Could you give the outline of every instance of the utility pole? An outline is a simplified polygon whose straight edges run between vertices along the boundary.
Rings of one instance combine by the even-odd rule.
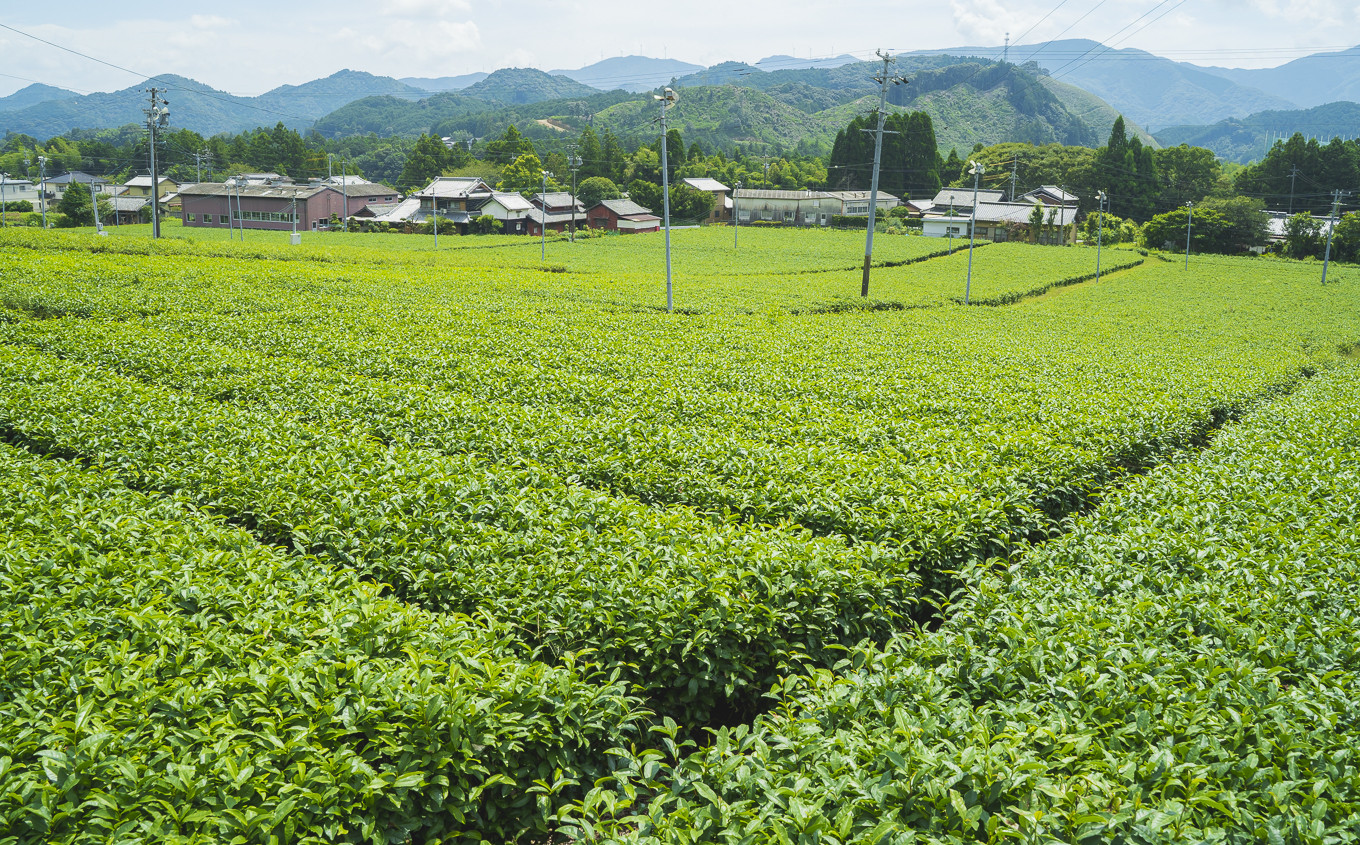
[[[973,264],[973,256],[977,211],[977,201],[980,177],[985,172],[985,168],[980,162],[972,161],[970,171],[975,179],[973,204],[970,222],[969,245],[969,254],[965,293],[965,305],[970,304],[971,273]]]
[[[546,170],[542,171],[543,184],[540,209],[541,219],[541,262],[545,262],[546,258],[546,245],[547,213],[547,180],[552,174]]]
[[[1292,210],[1295,194],[1295,183],[1299,170],[1295,164],[1291,168],[1291,186],[1289,206],[1289,214],[1292,215]]]
[[[1103,237],[1103,217],[1108,195],[1102,190],[1097,192],[1098,206],[1098,233],[1097,256],[1095,280],[1098,284],[1100,278],[1101,258],[1101,249]]]
[[[1188,210],[1187,225],[1186,247],[1185,268],[1188,271],[1188,262],[1190,250],[1191,236],[1191,231],[1193,216],[1193,206],[1192,202],[1187,201],[1186,206]]]
[[[653,95],[656,100],[660,101],[660,123],[662,147],[663,207],[663,221],[665,233],[666,275],[666,308],[668,314],[673,312],[672,262],[671,255],[669,184],[666,114],[668,108],[674,105],[678,98],[675,92],[670,87],[664,87],[662,95]]]
[[[342,156],[342,174],[341,178],[342,182],[341,186],[342,190],[342,201],[344,217],[342,228],[344,232],[348,233],[348,187],[346,169],[346,161]],[[437,247],[437,203],[436,206],[436,223],[435,227],[436,231],[436,249]]]
[[[438,246],[438,191],[437,187],[438,183],[438,176],[431,185],[432,189],[432,210],[431,219],[434,238],[434,248],[437,252]]]
[[[733,195],[733,209],[732,213],[733,217],[734,237],[734,250],[738,245],[738,231],[739,225],[738,206],[739,192],[742,187],[742,181],[738,180],[735,184]]]
[[[895,85],[909,81],[902,77],[890,75],[888,71],[890,65],[897,60],[879,49],[876,53],[883,63],[883,70],[874,78],[880,85],[880,101],[878,110],[874,160],[871,182],[870,199],[861,292],[862,297],[868,298],[873,238],[876,219],[876,210],[881,163],[882,145],[886,116],[886,100],[889,82]]]
[[[1338,219],[1340,201],[1343,194],[1339,189],[1334,192],[1334,199],[1328,234],[1327,244],[1324,256],[1324,265],[1322,279],[1322,285],[1326,284],[1327,275],[1330,257],[1330,252],[1334,230]]]
[[[1011,178],[1011,189],[1009,199],[1012,203],[1015,201],[1017,187],[1018,171],[1018,154],[1013,154],[1013,164]]]
[[[89,187],[90,195],[92,206],[93,215],[95,223],[96,233],[102,233],[102,225],[99,216],[97,198],[95,192],[95,182],[90,182]]]
[[[169,116],[168,101],[161,97],[162,89],[153,87],[147,90],[150,95],[150,105],[144,111],[149,132],[151,176],[152,234],[153,238],[160,238],[159,201],[159,174],[156,156],[157,130],[168,125]]]
[[[5,196],[5,188],[9,177],[6,173],[0,172],[0,227],[6,226],[7,210]]]
[[[42,210],[43,229],[47,229],[47,201],[45,185],[45,164],[48,159],[44,156],[39,155],[38,159],[40,170],[40,198]]]
[[[571,209],[570,242],[574,243],[576,208],[576,192],[577,174],[582,162],[581,157],[575,153],[579,146],[578,144],[567,145],[569,150],[568,162],[571,173]]]
[[[1008,31],[1005,35],[1005,45],[1003,49],[1003,63],[1008,63],[1009,48],[1009,44],[1010,38]]]

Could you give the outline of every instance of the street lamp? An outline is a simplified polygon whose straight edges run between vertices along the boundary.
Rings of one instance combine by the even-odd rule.
[[[1108,197],[1106,193],[1102,190],[1097,192],[1098,206],[1098,246],[1095,280],[1097,283],[1100,277],[1101,257],[1101,249],[1103,237],[1103,216]]]
[[[985,168],[980,162],[972,161],[969,172],[975,177],[974,193],[972,211],[970,220],[969,255],[965,295],[965,305],[970,304],[971,270],[972,272],[974,242],[977,214],[978,191],[980,176],[985,172]]]
[[[546,170],[542,170],[543,185],[542,192],[540,196],[541,250],[541,262],[544,262],[546,258],[546,239],[547,217],[547,181],[553,174]]]
[[[671,249],[669,212],[669,181],[666,116],[667,109],[675,104],[678,97],[672,88],[664,87],[662,95],[653,95],[655,100],[660,101],[660,120],[662,148],[663,206],[663,223],[665,231],[666,273],[666,290],[667,312],[671,313],[673,309]]]
[[[738,213],[738,194],[743,185],[742,181],[738,180],[735,184],[733,196],[733,215],[734,237],[734,249],[737,247],[738,239],[739,218]]]
[[[40,170],[40,196],[42,211],[43,228],[47,229],[47,201],[45,183],[45,165],[47,157],[39,155],[38,159]]]

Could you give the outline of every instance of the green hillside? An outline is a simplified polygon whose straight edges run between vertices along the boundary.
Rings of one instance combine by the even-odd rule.
[[[670,113],[671,124],[689,141],[712,147],[751,145],[782,149],[828,149],[837,132],[854,117],[877,108],[877,93],[870,64],[766,73],[748,65],[727,63],[675,81],[680,100]],[[910,84],[890,89],[890,108],[927,112],[934,120],[943,149],[1016,140],[1094,146],[1100,142],[1116,115],[1113,109],[1092,95],[1078,96],[1068,85],[1054,88],[1028,69],[1000,63],[935,56],[918,57],[899,70],[911,77]],[[648,94],[602,93],[579,85],[577,95],[504,107],[505,97],[536,97],[547,90],[534,85],[578,84],[537,72],[505,71],[457,93],[445,93],[412,103],[389,97],[357,101],[318,121],[315,129],[330,137],[368,133],[413,135],[429,131],[487,137],[514,123],[531,138],[538,130],[532,122],[549,118],[577,130],[590,120],[597,129],[607,129],[625,140],[651,139],[656,133],[656,105]]]
[[[1274,141],[1284,139],[1298,132],[1309,138],[1316,137],[1325,142],[1334,137],[1355,137],[1360,135],[1360,104],[1352,102],[1337,102],[1304,110],[1265,111],[1242,118],[1227,119],[1208,126],[1175,126],[1157,133],[1157,140],[1168,147],[1183,143],[1207,148],[1225,160],[1246,163],[1260,159]]]

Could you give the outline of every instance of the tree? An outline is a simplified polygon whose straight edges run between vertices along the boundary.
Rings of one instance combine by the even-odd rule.
[[[1299,259],[1310,257],[1321,257],[1324,246],[1322,221],[1317,220],[1307,213],[1298,213],[1285,220],[1285,231],[1284,252],[1289,257]]]
[[[487,159],[499,165],[509,165],[522,156],[529,154],[537,156],[532,142],[525,138],[515,125],[510,124],[500,138],[485,143],[485,151]]]
[[[679,220],[693,221],[706,219],[710,216],[715,200],[714,194],[696,189],[682,183],[672,186],[670,190],[670,201],[672,221]]]
[[[82,183],[72,182],[54,208],[61,216],[58,225],[65,227],[74,227],[95,226],[94,208],[91,202],[92,193],[89,187]],[[111,209],[106,199],[99,197],[101,220],[106,219]]]
[[[1041,231],[1044,221],[1044,207],[1040,202],[1035,202],[1028,217],[1030,236],[1031,243],[1039,243],[1041,239]]]
[[[585,180],[595,177],[602,177],[609,178],[608,165],[604,158],[603,149],[598,138],[592,128],[588,126],[581,133],[579,144],[579,156],[581,160],[581,166],[579,172],[580,177]]]
[[[472,220],[469,228],[472,233],[482,235],[500,233],[503,229],[503,224],[493,216],[488,214],[483,214]]]
[[[1221,170],[1217,157],[1208,149],[1183,144],[1154,151],[1153,155],[1162,187],[1162,201],[1167,205],[1183,205],[1186,201],[1195,202],[1205,197],[1215,190]]]
[[[659,213],[662,209],[663,199],[660,185],[641,180],[633,180],[628,187],[629,198],[637,204]]]
[[[1202,201],[1198,208],[1215,211],[1223,215],[1230,229],[1225,235],[1235,248],[1231,251],[1240,251],[1252,247],[1264,246],[1267,242],[1269,217],[1265,212],[1265,204],[1263,200],[1245,197],[1209,198]]]
[[[605,177],[595,176],[584,180],[578,185],[577,197],[585,208],[591,208],[602,200],[619,198],[621,193],[616,184],[611,180]]]
[[[1343,215],[1337,222],[1334,229],[1332,248],[1332,256],[1334,260],[1354,263],[1360,260],[1360,213],[1350,212]]]
[[[1149,248],[1176,248],[1185,241],[1187,222],[1191,223],[1191,248],[1193,252],[1226,253],[1238,252],[1241,247],[1234,242],[1232,224],[1223,214],[1211,208],[1196,208],[1193,212],[1193,221],[1188,221],[1189,209],[1182,207],[1153,217],[1143,226],[1143,244]]]
[[[538,156],[533,153],[525,153],[503,170],[501,180],[497,187],[498,191],[531,194],[541,192],[544,187],[544,169]],[[550,176],[546,183],[548,191],[559,189],[559,184]]]

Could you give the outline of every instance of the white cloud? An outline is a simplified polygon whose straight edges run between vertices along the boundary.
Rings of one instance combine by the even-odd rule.
[[[951,0],[951,6],[955,27],[959,34],[971,44],[989,45],[1002,43],[1008,29],[1007,21],[1012,15],[996,0]],[[939,45],[943,46],[962,46],[960,45]]]
[[[465,14],[471,11],[471,4],[465,0],[385,0],[382,4],[382,15],[387,16],[413,18],[427,20],[446,17],[453,14]]]

